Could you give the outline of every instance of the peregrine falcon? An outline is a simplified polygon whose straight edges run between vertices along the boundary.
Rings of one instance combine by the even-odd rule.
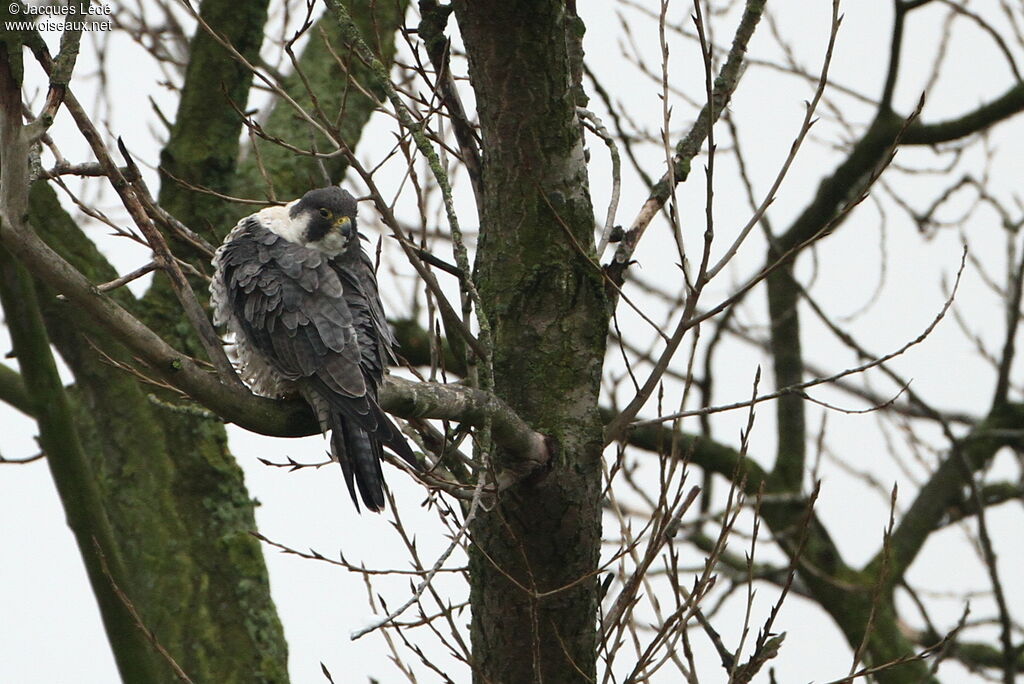
[[[236,342],[235,353],[243,378],[256,393],[268,396],[300,395],[313,409],[324,433],[330,431],[331,454],[340,464],[350,493],[358,511],[355,487],[369,510],[382,511],[385,501],[380,459],[383,445],[418,469],[416,458],[402,434],[377,404],[378,389],[388,361],[393,361],[394,337],[385,319],[372,262],[361,246],[355,220],[357,203],[351,194],[337,186],[312,190],[284,206],[268,207],[239,221],[216,252],[211,292],[215,324],[225,326]]]

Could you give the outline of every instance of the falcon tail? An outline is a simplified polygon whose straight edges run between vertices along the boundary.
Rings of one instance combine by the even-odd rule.
[[[359,507],[356,490],[367,508],[375,513],[383,510],[385,503],[385,484],[381,468],[382,446],[387,446],[416,469],[420,469],[414,455],[398,428],[381,413],[376,434],[369,433],[355,421],[341,413],[333,413],[331,417],[331,446],[332,454],[341,466],[350,495],[358,511]]]

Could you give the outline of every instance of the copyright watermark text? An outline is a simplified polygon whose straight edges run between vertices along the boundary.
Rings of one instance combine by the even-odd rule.
[[[19,2],[10,2],[7,9],[11,15],[23,17],[23,19],[4,22],[4,29],[9,30],[59,31],[64,30],[97,31],[110,31],[113,27],[112,20],[104,17],[111,17],[112,9],[109,5],[100,3],[87,5],[82,7],[74,3],[63,5],[24,5]]]

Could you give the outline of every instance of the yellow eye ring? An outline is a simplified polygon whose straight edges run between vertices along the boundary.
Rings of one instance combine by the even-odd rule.
[[[328,219],[332,217],[332,212],[326,208],[322,208],[319,210],[319,214],[324,218]]]

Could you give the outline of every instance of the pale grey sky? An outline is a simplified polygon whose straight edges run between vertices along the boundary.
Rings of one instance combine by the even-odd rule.
[[[0,682],[71,684],[117,681],[117,674],[87,582],[44,461],[0,470]],[[851,326],[859,341],[881,355],[919,336],[943,305],[940,277],[952,278],[960,259],[960,239],[953,230],[926,241],[889,205],[885,230],[871,199],[817,251],[817,263],[804,256],[800,275],[818,274],[813,293],[836,316],[853,313],[870,299],[879,275],[880,244],[891,253],[882,298]],[[403,544],[391,528],[390,514],[356,516],[335,467],[291,473],[261,466],[256,459],[320,461],[327,445],[319,436],[289,441],[259,436],[231,427],[228,433],[252,494],[263,505],[256,511],[261,532],[271,539],[331,556],[343,547],[346,559],[375,568],[408,566]],[[400,681],[379,634],[352,643],[347,636],[372,618],[362,578],[338,568],[266,550],[273,592],[286,631],[295,683],[319,682],[321,660],[339,682]],[[788,152],[813,87],[794,78],[751,66],[732,103],[758,191],[764,193]],[[993,375],[950,319],[928,341],[893,364],[938,406],[983,411]],[[98,113],[142,161],[156,162],[158,150],[151,131],[157,125],[146,98],[152,96],[168,113],[175,110],[174,96],[159,84],[152,62],[124,37],[113,37],[119,77],[109,83],[114,111]],[[850,649],[826,614],[798,598],[790,598],[776,627],[790,636],[775,663],[779,681],[826,681],[847,673]],[[586,45],[590,65],[637,120],[656,133],[662,120],[657,85],[639,74],[620,54],[621,35],[616,3],[578,3],[588,26]],[[850,563],[863,562],[878,549],[888,516],[887,502],[826,460],[818,509]],[[929,99],[922,117],[930,121],[955,115],[1004,91],[1011,79],[997,53],[977,31],[963,29],[951,43],[947,76]],[[885,69],[891,2],[847,2],[830,76],[833,81],[875,98]],[[829,413],[828,446],[887,486],[899,481],[904,505],[914,493],[910,477],[886,457],[886,446],[872,416]],[[842,156],[827,146],[844,138],[828,111],[822,113],[769,214],[782,227],[807,203],[820,179]],[[952,584],[987,589],[982,567],[954,526],[931,539],[910,575],[921,588],[944,589]],[[895,102],[902,113],[912,109],[934,59],[939,14],[928,9],[906,39],[909,54]],[[828,3],[816,2],[779,16],[779,31],[792,42],[798,61],[817,72],[828,35]],[[405,525],[416,533],[423,558],[431,559],[448,543],[432,514],[418,515],[423,490],[392,469],[387,475]],[[732,343],[719,358],[717,402],[746,399],[757,364],[768,370],[768,356]],[[716,230],[728,237],[750,216],[731,163],[721,154],[716,183]],[[1021,121],[1012,121],[992,135],[994,188],[1008,194],[1021,173]],[[637,254],[645,280],[678,281],[675,250],[664,227],[655,226]],[[1020,506],[992,510],[989,523],[1004,543],[997,547],[1004,578],[1024,568],[1024,549],[1005,542],[1022,527]],[[1000,316],[976,273],[966,274],[959,299],[979,311],[977,332],[994,345],[1002,333]],[[804,347],[808,360],[836,370],[856,364],[850,355],[807,316]],[[12,459],[36,453],[33,424],[1,404],[2,455]],[[703,72],[693,44],[671,36],[670,77],[698,94]],[[683,221],[696,237],[703,229],[704,193],[701,156],[692,178],[678,192]],[[762,240],[754,237],[708,297],[721,296],[762,264]],[[1005,250],[1001,235],[992,225],[971,224],[972,249],[999,274]],[[606,149],[591,138],[591,185],[597,217],[603,217],[610,188]],[[145,251],[91,230],[123,273],[147,260]],[[657,66],[657,24],[623,9],[649,64]],[[763,461],[774,447],[772,407],[760,406],[750,453]],[[391,120],[378,116],[360,147],[360,155],[369,160],[391,145]],[[645,197],[640,183],[628,173],[619,206],[618,223],[629,224]],[[86,161],[85,151],[64,114],[53,131],[70,161]],[[934,195],[935,177],[891,176],[909,201]],[[743,612],[742,596],[735,596],[715,623],[734,644]],[[375,580],[374,589],[396,606],[409,595],[407,579]],[[708,682],[722,680],[714,653],[699,640],[694,643]],[[739,434],[746,412],[716,416],[719,438]],[[766,25],[760,28],[750,50],[755,57],[778,57]],[[684,101],[673,101],[672,130],[686,128],[694,112]],[[951,625],[963,608],[955,600],[936,604],[935,615]],[[645,340],[650,332],[626,312],[621,323],[627,337]],[[752,620],[756,630],[765,617],[773,595],[763,588]],[[763,321],[764,295],[758,292],[747,307],[752,322]],[[91,106],[95,80],[75,81],[77,97]],[[823,390],[814,395],[847,407],[863,408],[845,395]],[[715,19],[715,39],[728,42],[735,20]],[[84,49],[77,69],[80,77],[96,69],[92,51]],[[465,224],[476,223],[465,187],[458,203]],[[693,11],[689,3],[674,2],[669,16],[682,21]],[[861,125],[870,110],[854,104],[843,114]],[[466,590],[443,576],[437,585],[460,599]],[[644,152],[648,173],[660,175],[657,150]],[[927,151],[905,151],[897,162],[924,160]],[[1009,596],[1019,611],[1024,602],[1018,582]],[[669,386],[666,406],[678,401],[678,387]],[[386,303],[398,307],[404,297],[385,293]],[[469,681],[461,668],[451,673],[456,681]],[[891,385],[878,377],[879,392],[891,392]],[[811,408],[808,421],[820,421],[821,411]],[[45,84],[29,80],[28,93]],[[398,206],[413,215],[408,198]],[[947,681],[962,681],[952,667]],[[994,467],[1013,472],[1008,460]],[[0,349],[10,349],[3,330]],[[612,353],[608,369],[619,367]]]

